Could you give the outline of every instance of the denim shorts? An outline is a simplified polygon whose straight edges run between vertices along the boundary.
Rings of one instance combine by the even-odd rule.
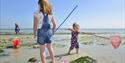
[[[51,43],[52,41],[51,40],[52,34],[53,36],[52,30],[45,31],[41,29],[38,29],[37,32],[37,43],[41,45],[48,44],[46,43]]]

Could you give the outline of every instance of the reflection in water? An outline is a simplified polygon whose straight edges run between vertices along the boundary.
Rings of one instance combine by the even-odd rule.
[[[6,53],[10,54],[8,56],[4,56],[0,57],[0,63],[27,63],[29,58],[35,57],[36,58],[39,60],[40,60],[39,51],[39,49],[35,49],[25,48],[20,48],[18,49],[5,49],[5,53]]]
[[[13,51],[12,52],[14,57],[16,58],[20,57],[21,54],[20,51],[21,53],[20,49],[13,49]]]
[[[14,61],[15,63],[19,63],[17,62],[21,59],[19,59],[21,55],[21,53],[20,49],[13,49],[12,52],[13,57],[15,58]]]

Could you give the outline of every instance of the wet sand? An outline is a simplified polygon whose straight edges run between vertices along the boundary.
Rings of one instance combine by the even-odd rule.
[[[125,40],[125,39],[123,39],[122,38],[122,43],[119,48],[115,49],[113,49],[111,45],[109,40],[97,37],[92,38],[94,37],[90,35],[80,35],[79,37],[79,41],[80,45],[79,54],[75,54],[75,48],[71,53],[71,55],[67,55],[68,50],[70,46],[70,35],[56,35],[52,38],[53,40],[53,44],[54,52],[56,60],[57,63],[62,63],[63,60],[64,62],[64,60],[68,62],[72,61],[80,57],[88,56],[96,60],[97,60],[98,63],[125,63],[125,42],[124,44]],[[32,35],[21,35],[19,36],[22,40],[23,38],[22,43],[22,44],[20,48],[18,49],[9,48],[5,48],[5,45],[0,48],[3,48],[4,49],[4,53],[0,53],[0,63],[31,63],[27,61],[30,59],[28,58],[33,58],[33,57],[37,59],[37,62],[33,62],[36,63],[40,63],[40,59],[39,48],[33,48],[33,45],[36,44],[35,40]],[[15,35],[14,35],[2,35],[4,36],[0,36],[1,40],[6,39],[6,44],[11,45],[12,45],[11,42],[14,36],[15,38]],[[47,59],[47,63],[51,62],[50,61],[49,55],[46,49]],[[122,35],[123,38],[125,37],[125,35]]]

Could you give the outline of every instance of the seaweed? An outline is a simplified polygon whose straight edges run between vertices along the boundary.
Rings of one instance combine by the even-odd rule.
[[[86,57],[81,57],[75,60],[70,62],[71,63],[96,63],[98,62],[94,59],[89,57],[90,56],[84,56]]]

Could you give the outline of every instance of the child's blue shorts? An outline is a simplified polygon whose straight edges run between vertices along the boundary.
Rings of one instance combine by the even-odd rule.
[[[41,45],[48,44],[46,43],[51,43],[52,41],[51,40],[52,34],[53,36],[52,30],[44,31],[46,30],[38,29],[37,32],[37,43]]]

